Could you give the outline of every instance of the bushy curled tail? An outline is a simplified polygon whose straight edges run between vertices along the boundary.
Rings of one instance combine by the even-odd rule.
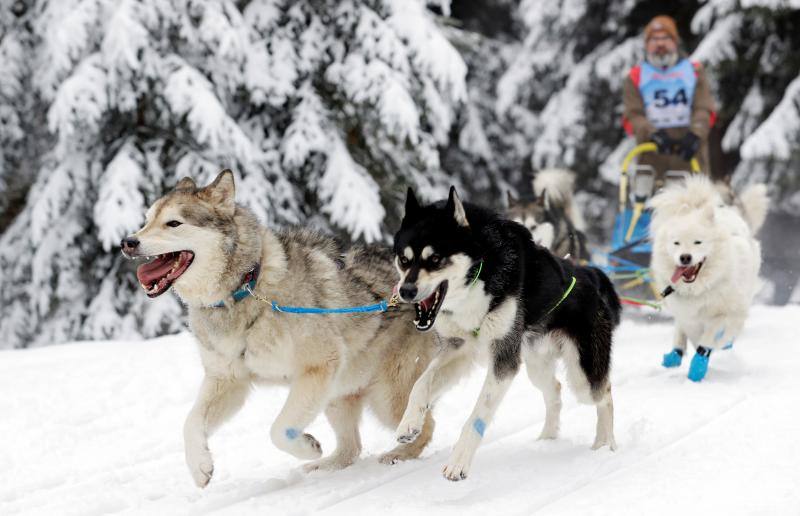
[[[755,233],[761,228],[766,218],[768,210],[769,202],[766,185],[759,183],[748,186],[739,196],[739,199],[743,213],[742,214],[752,232]]]
[[[586,225],[582,215],[573,198],[575,175],[572,171],[556,168],[547,168],[538,172],[533,180],[533,191],[537,198],[544,197],[545,207],[550,208],[561,208],[565,213],[576,229],[583,231]]]

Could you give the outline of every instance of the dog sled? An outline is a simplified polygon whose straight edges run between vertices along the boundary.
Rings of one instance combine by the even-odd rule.
[[[701,173],[698,160],[693,157],[690,163],[690,170],[668,170],[661,181],[657,181],[655,170],[651,166],[640,164],[636,160],[641,154],[658,151],[655,143],[649,142],[638,145],[629,152],[622,162],[620,173],[618,209],[614,222],[610,246],[607,251],[595,251],[595,256],[600,258],[599,263],[594,264],[600,268],[612,279],[623,303],[631,305],[658,308],[661,295],[658,286],[654,285],[649,268],[652,246],[649,236],[649,229],[651,214],[646,204],[657,190],[664,186],[684,180],[691,175]]]

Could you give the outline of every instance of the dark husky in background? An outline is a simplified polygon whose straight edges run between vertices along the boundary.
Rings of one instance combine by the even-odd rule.
[[[532,383],[542,390],[546,406],[546,418],[540,438],[556,438],[559,425],[561,387],[554,373],[557,358],[564,359],[568,381],[580,401],[597,405],[597,430],[593,449],[608,445],[613,450],[616,446],[613,433],[613,410],[609,375],[613,329],[619,322],[621,304],[608,278],[597,268],[579,266],[557,257],[534,243],[525,227],[482,208],[461,202],[452,187],[448,200],[421,207],[409,188],[404,218],[394,241],[395,263],[401,277],[397,287],[402,301],[415,304],[417,315],[415,323],[419,331],[435,329],[441,340],[435,356],[414,386],[396,438],[401,442],[410,442],[421,433],[425,418],[438,394],[467,370],[474,357],[488,357],[487,375],[480,396],[442,473],[450,480],[466,479],[476,448],[523,360]]]
[[[582,215],[573,199],[574,173],[563,169],[546,169],[537,173],[532,183],[534,195],[528,199],[515,199],[509,191],[507,195],[508,206],[506,217],[525,226],[530,232],[534,241],[552,251],[558,257],[570,257],[575,263],[586,263],[590,258],[584,233],[585,225]]]

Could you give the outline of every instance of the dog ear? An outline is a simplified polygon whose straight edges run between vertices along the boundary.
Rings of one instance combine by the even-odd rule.
[[[454,186],[451,186],[448,199],[446,206],[446,212],[452,213],[458,225],[464,227],[469,227],[464,208]]]
[[[549,203],[547,199],[546,190],[546,189],[547,188],[543,189],[541,193],[536,199],[537,204],[540,206],[545,209],[549,209]]]
[[[401,221],[401,227],[403,228],[407,227],[419,218],[420,205],[416,197],[412,188],[408,187],[403,217]]]
[[[517,201],[513,196],[510,190],[507,190],[507,199],[508,207],[511,208],[515,206],[516,206]]]
[[[405,215],[408,216],[411,214],[415,214],[420,210],[420,205],[416,197],[412,187],[408,187],[406,200],[405,203]]]
[[[188,176],[184,176],[175,186],[175,190],[187,190],[192,192],[196,190],[197,188],[196,184],[192,178]]]
[[[204,198],[219,208],[226,215],[233,216],[235,212],[235,186],[233,172],[228,169],[224,169],[216,178],[212,183],[201,190]]]

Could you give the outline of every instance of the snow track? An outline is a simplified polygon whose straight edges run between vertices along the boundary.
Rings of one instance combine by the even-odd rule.
[[[185,335],[142,342],[85,343],[0,353],[0,472],[0,514],[376,514],[668,514],[800,514],[800,418],[796,413],[800,400],[800,356],[795,329],[800,309],[755,307],[745,333],[732,351],[714,353],[708,377],[699,385],[686,380],[689,356],[681,368],[666,371],[658,364],[671,343],[670,325],[624,321],[616,341],[612,376],[618,451],[591,451],[595,421],[595,408],[579,405],[565,388],[560,439],[536,442],[545,415],[541,396],[521,371],[488,431],[466,482],[450,483],[441,478],[441,470],[479,391],[483,373],[480,369],[445,395],[435,410],[437,426],[433,440],[422,459],[389,467],[377,463],[377,455],[393,446],[392,433],[367,414],[363,427],[364,452],[360,461],[342,472],[301,474],[300,462],[274,448],[268,438],[269,427],[285,397],[285,389],[258,389],[242,411],[210,440],[216,473],[206,490],[194,488],[183,461],[182,424],[201,378],[201,369],[191,338]],[[329,454],[335,440],[323,417],[310,427]]]

